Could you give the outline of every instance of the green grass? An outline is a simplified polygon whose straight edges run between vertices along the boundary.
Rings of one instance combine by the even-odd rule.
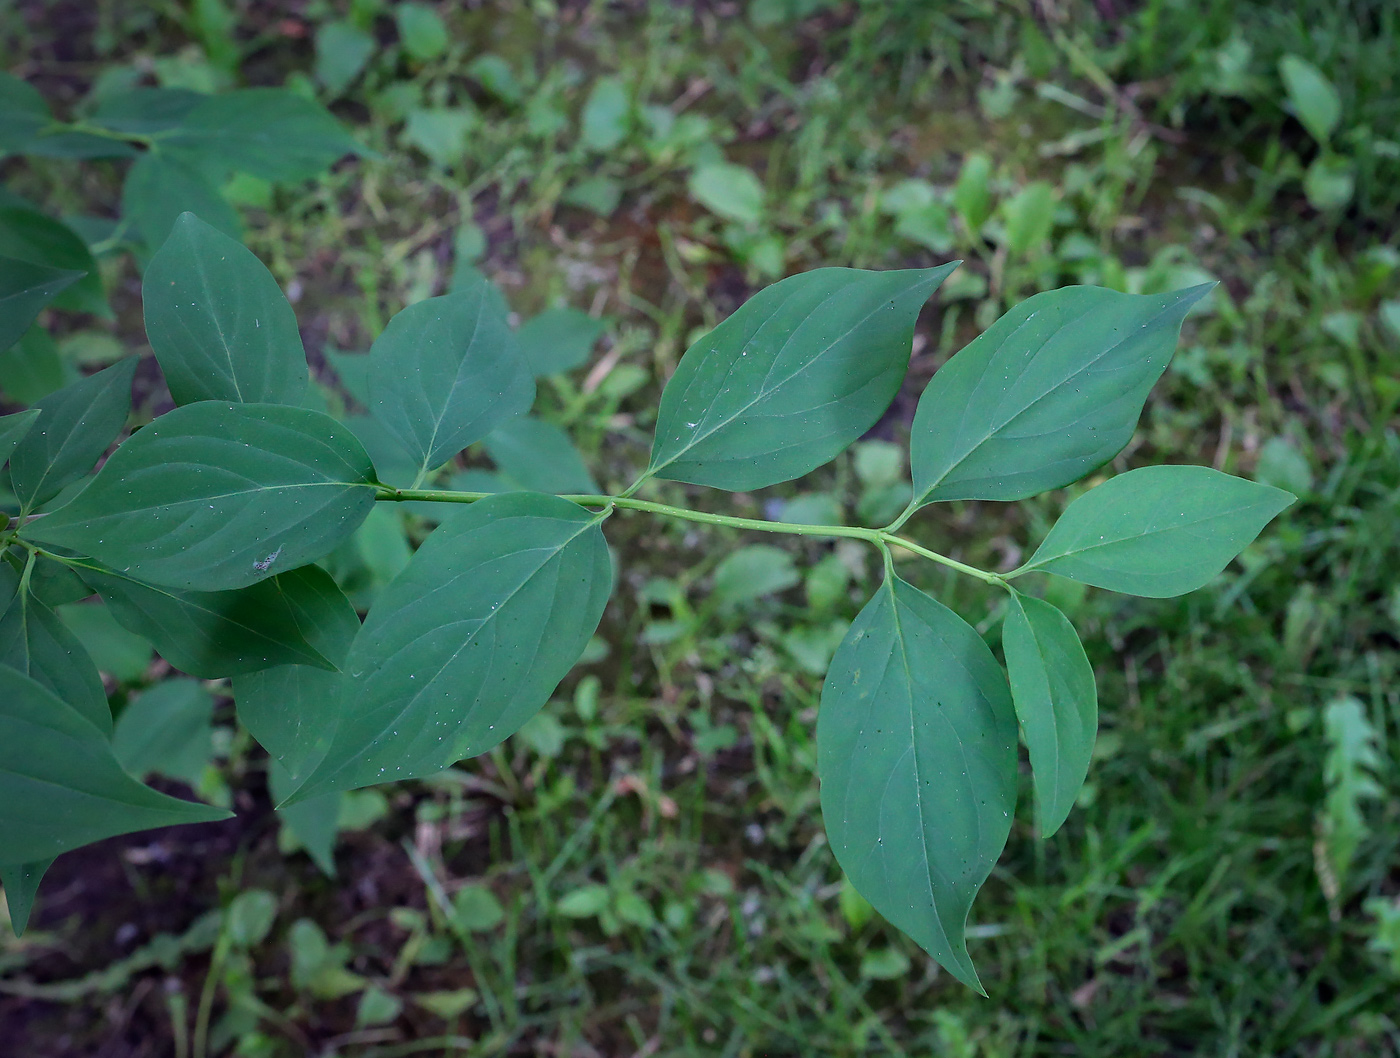
[[[541,413],[568,427],[602,486],[624,487],[644,460],[656,394],[696,329],[710,326],[772,277],[823,264],[893,267],[965,257],[965,275],[922,320],[910,386],[875,435],[903,443],[918,387],[969,336],[1031,290],[1078,281],[1155,291],[1220,278],[1211,309],[1188,323],[1181,350],[1116,470],[1149,462],[1200,462],[1285,483],[1303,497],[1217,584],[1178,600],[1137,600],[1043,584],[1082,629],[1098,677],[1103,729],[1084,802],[1057,836],[1040,843],[1024,813],[975,911],[972,948],[991,999],[972,996],[846,892],[820,828],[813,742],[823,644],[855,613],[878,572],[859,549],[805,541],[791,545],[799,570],[839,554],[851,581],[833,594],[806,584],[733,606],[711,595],[715,566],[743,535],[619,514],[609,534],[623,570],[594,661],[579,668],[531,730],[435,781],[390,788],[341,839],[334,880],[279,847],[259,753],[242,733],[225,735],[218,770],[243,818],[220,836],[137,838],[59,860],[24,941],[0,941],[0,1032],[38,1054],[200,1054],[196,1012],[208,995],[210,1054],[906,1055],[1400,1055],[1393,962],[1366,947],[1376,929],[1364,901],[1400,894],[1400,712],[1399,355],[1379,308],[1400,298],[1399,256],[1373,196],[1339,217],[1312,212],[1284,158],[1305,147],[1271,96],[1204,105],[1195,46],[1172,30],[1194,5],[1142,4],[1118,23],[1031,23],[1014,3],[796,5],[798,22],[769,24],[723,5],[533,3],[443,10],[452,31],[445,55],[420,62],[385,47],[334,106],[378,154],[303,187],[243,188],[252,247],[293,290],[309,348],[364,349],[394,311],[450,282],[455,234],[472,217],[487,237],[480,261],[522,316],[565,303],[612,319],[592,365],[544,384]],[[109,2],[77,27],[3,15],[8,65],[73,105],[104,70],[155,67],[167,79],[232,76],[204,58],[225,50],[188,15]],[[910,177],[951,188],[969,151],[987,152],[998,204],[1038,180],[1055,189],[1051,234],[1020,253],[951,224],[941,249],[910,236],[889,192]],[[1324,707],[1345,694],[1361,700],[1385,761],[1351,869],[1330,892],[1317,838],[1326,811]],[[1047,529],[1065,496],[1019,505],[955,503],[919,515],[908,532],[962,560],[1005,569]],[[325,4],[283,28],[241,8],[242,77],[314,87],[310,38]],[[68,213],[112,211],[116,181],[102,166],[6,162],[6,184]],[[596,79],[615,74],[648,106],[687,100],[669,134],[641,112],[613,145],[589,147],[578,130]],[[721,159],[751,168],[765,191],[756,220],[734,225],[692,197],[691,171]],[[1397,29],[1381,8],[1373,25],[1318,15],[1315,34],[1257,46],[1338,56],[1394,54]],[[451,166],[436,165],[405,137],[407,105],[470,109],[477,123]],[[977,582],[921,570],[922,583],[997,641],[997,598]],[[117,320],[57,319],[60,332],[106,331],[141,342],[133,264],[110,260]],[[830,494],[851,512],[870,488],[847,456],[777,498]],[[276,916],[265,936],[234,940],[240,917],[199,918],[258,888],[273,894]],[[765,515],[773,501],[657,483],[647,497]],[[1199,27],[1216,47],[1269,12],[1242,2],[1211,4]],[[486,52],[505,58],[526,92],[520,103],[491,96],[467,65]],[[504,909],[497,924],[454,911],[455,891],[484,883]],[[1117,91],[1141,80],[1152,92],[1133,113]],[[458,1015],[429,998],[466,989]]]

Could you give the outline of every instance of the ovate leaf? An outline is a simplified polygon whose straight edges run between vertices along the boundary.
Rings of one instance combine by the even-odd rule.
[[[49,109],[41,93],[28,82],[0,70],[0,156],[25,152],[32,142],[51,122]]]
[[[1279,61],[1279,68],[1291,107],[1301,123],[1319,144],[1326,147],[1341,118],[1341,101],[1336,89],[1328,78],[1315,65],[1296,55],[1287,54]]]
[[[505,421],[527,411],[534,398],[534,377],[504,314],[498,307],[490,283],[481,277],[453,293],[413,304],[393,317],[371,349],[369,369],[370,410],[421,468],[434,469]]]
[[[295,665],[334,670],[336,663],[313,644],[320,641],[323,623],[336,616],[334,608],[337,590],[326,573],[312,566],[290,571],[245,588],[211,592],[171,589],[148,584],[114,572],[86,565],[81,568],[84,580],[101,596],[119,625],[149,640],[163,658],[180,671],[205,679],[236,676],[278,666]]]
[[[49,267],[85,273],[82,278],[56,296],[53,303],[58,308],[100,314],[109,314],[101,279],[92,255],[87,246],[72,229],[58,220],[34,209],[13,206],[0,209],[0,256],[29,262]]]
[[[142,287],[146,326],[151,345],[177,405],[207,400],[298,405],[303,400],[308,380],[308,369],[294,313],[276,282],[260,261],[243,245],[189,213],[183,213],[147,268]]]
[[[1042,570],[1118,592],[1156,598],[1173,596],[1194,590],[1212,579],[1259,534],[1267,523],[1296,500],[1292,493],[1199,466],[1151,466],[1123,473],[1078,497],[1068,506],[1029,562],[1014,573]]]
[[[54,860],[46,859],[35,862],[20,864],[0,863],[0,884],[3,884],[9,915],[13,931],[16,936],[22,936],[27,927],[40,882]]]
[[[78,550],[123,573],[173,587],[207,591],[243,587],[275,573],[305,565],[329,552],[361,523],[374,503],[373,469],[363,448],[346,427],[319,412],[273,404],[234,404],[206,401],[175,409],[135,434],[116,450],[89,486],[71,503],[26,527],[25,533],[38,540]]]
[[[536,377],[564,373],[584,363],[606,326],[606,321],[591,316],[576,309],[564,307],[547,310],[526,322],[517,333],[519,344]]]
[[[142,87],[103,95],[90,118],[91,123],[113,131],[138,135],[150,135],[175,129],[187,122],[189,113],[207,98],[205,94],[187,89]]]
[[[41,310],[61,292],[82,278],[82,272],[52,267],[0,256],[0,351],[7,349],[20,339]]]
[[[243,171],[269,181],[296,181],[315,176],[345,155],[363,153],[361,147],[323,106],[292,91],[274,88],[249,88],[207,97],[189,111],[181,125],[162,140],[162,147],[206,170]]]
[[[105,733],[112,731],[112,718],[105,691],[95,664],[82,645],[54,613],[28,590],[21,588],[14,596],[0,618],[0,663],[28,676],[52,692]]]
[[[340,722],[329,752],[297,795],[297,800],[330,791],[429,774],[496,746],[536,713],[581,654],[600,619],[611,588],[611,561],[596,515],[564,500],[528,492],[486,498],[462,510],[430,535],[403,572],[381,593],[352,646],[346,663]]]
[[[1129,441],[1148,393],[1170,360],[1186,311],[1211,288],[1205,285],[1164,295],[1130,295],[1095,287],[1070,287],[1035,295],[1013,308],[936,372],[919,401],[911,435],[911,468],[918,501],[965,499],[1017,500],[1069,484],[1114,457]]]
[[[213,754],[212,712],[214,699],[201,683],[191,679],[171,679],[158,684],[143,692],[126,706],[116,724],[112,739],[113,750],[119,762],[132,776],[143,777],[155,773],[196,785]]]
[[[961,982],[982,990],[965,944],[966,919],[974,897],[990,873],[1008,837],[1016,793],[1016,720],[1005,676],[980,636],[954,613],[901,579],[890,579],[860,613],[833,658],[823,689],[817,731],[822,812],[831,848],[853,885],[887,920],[910,936]]]
[[[328,750],[339,719],[341,682],[339,671],[301,664],[288,664],[236,676],[232,684],[239,720],[285,772],[287,794],[307,776]],[[304,607],[303,634],[333,666],[342,666],[361,622],[353,606],[329,575],[315,566],[298,571],[315,593]]]
[[[1037,826],[1042,838],[1050,837],[1064,821],[1073,806],[1087,774],[1097,729],[1097,698],[1093,672],[1076,631],[1063,613],[1047,602],[1012,591],[1003,631],[1003,644],[1014,705],[1029,752],[1036,795]]]
[[[649,472],[665,478],[735,490],[754,489],[798,477],[826,463],[870,428],[890,404],[907,370],[915,320],[924,302],[955,265],[931,269],[876,272],[842,268],[823,268],[790,277],[759,292],[687,351],[662,395]]]
[[[0,465],[7,461],[14,450],[27,434],[41,413],[41,409],[34,408],[0,417]]]
[[[122,770],[103,732],[35,681],[9,667],[0,665],[0,801],[6,808],[0,815],[0,862],[19,863],[41,861],[86,844],[123,833],[183,823],[209,822],[230,818],[230,813],[210,806],[178,800],[145,787]]]
[[[237,239],[242,235],[242,223],[237,211],[199,169],[188,161],[167,155],[148,152],[137,159],[128,172],[122,191],[122,214],[135,228],[148,250],[155,251],[165,243],[179,218],[187,212],[220,232]]]
[[[519,416],[494,430],[483,439],[487,453],[501,472],[514,484],[524,490],[563,494],[596,494],[598,489],[580,455],[566,433],[556,425],[531,416]]]
[[[39,418],[10,456],[12,487],[24,505],[32,509],[55,497],[63,488],[86,474],[109,447],[125,425],[131,407],[132,383],[138,359],[133,356],[46,396],[38,402]]]

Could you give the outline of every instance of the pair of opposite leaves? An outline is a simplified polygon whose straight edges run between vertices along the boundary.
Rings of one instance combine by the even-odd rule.
[[[797,477],[826,462],[862,434],[886,408],[905,375],[914,320],[920,306],[952,268],[879,273],[827,268],[797,276],[762,291],[688,353],[664,394],[649,474],[735,489],[750,489]],[[1036,296],[1012,311],[944,367],[921,401],[915,421],[911,462],[918,501],[963,498],[1017,499],[1071,482],[1113,456],[1127,441],[1147,393],[1169,360],[1182,317],[1204,288],[1155,298],[1129,296],[1090,288],[1072,288]],[[460,629],[474,623],[468,646],[483,646],[482,628],[500,629],[510,624],[477,586],[473,593],[491,611],[446,621],[436,593],[447,570],[481,568],[474,558],[499,564],[507,555],[492,553],[492,541],[517,536],[524,525],[544,529],[556,546],[543,548],[547,561],[512,574],[520,586],[557,578],[556,559],[591,568],[590,586],[569,605],[556,595],[525,607],[526,616],[550,618],[568,610],[570,627],[594,627],[607,595],[596,586],[612,579],[596,518],[568,504],[544,511],[546,497],[515,496],[482,503],[464,525],[444,526],[429,540],[404,576],[401,593],[390,592],[354,640],[361,656],[346,663],[351,681],[374,683],[393,657],[402,663],[401,670],[377,679],[380,694],[365,695],[368,686],[357,686],[357,699],[370,701],[349,724],[343,715],[334,746],[330,747],[302,791],[320,791],[422,773],[493,745],[527,719],[571,664],[582,642],[551,658],[549,665],[519,664],[520,657],[537,661],[544,637],[501,645],[500,656],[518,661],[501,667],[496,649],[484,652],[486,662],[460,646]],[[283,406],[191,405],[189,431],[177,411],[163,421],[165,449],[158,451],[161,431],[153,425],[133,440],[148,439],[151,459],[136,460],[111,478],[130,485],[128,472],[152,471],[178,455],[195,456],[213,435],[237,444],[253,434],[260,452],[275,450],[287,458],[308,433],[334,443],[329,465],[316,467],[316,481],[299,483],[352,508],[337,510],[331,535],[342,535],[355,527],[372,498],[373,469],[349,438],[335,438],[324,417]],[[499,366],[499,348],[508,330],[499,326],[493,342],[481,346],[448,336],[433,355],[414,361],[413,349],[395,349],[377,398],[384,407],[383,422],[421,458],[425,471],[470,442],[470,431],[455,430],[482,389],[463,380],[484,353]],[[195,576],[204,587],[217,575],[248,581],[249,554],[256,574],[266,574],[276,561],[290,567],[312,560],[329,549],[326,538],[285,525],[275,551],[270,533],[254,534],[253,551],[234,549],[234,559],[217,572],[176,559],[174,569],[161,566],[162,557],[139,545],[121,555],[92,546],[102,513],[77,511],[63,511],[43,531],[58,542],[85,548],[109,559],[125,559],[138,573],[159,580]],[[170,350],[175,343],[157,339],[160,323],[152,319],[152,340],[175,390],[185,390],[180,369],[187,368],[191,383],[186,397],[220,395],[232,384],[235,398],[288,399],[285,383],[258,383],[253,365],[268,368],[267,344],[253,339],[251,352],[225,344],[223,363],[184,363]],[[906,925],[889,899],[879,898],[875,904],[970,983],[976,983],[961,943],[962,921],[934,899],[934,925],[957,936],[950,964],[948,944],[939,944],[926,929]],[[897,618],[903,598],[907,624],[918,624],[918,611],[938,605],[907,585],[892,580],[861,617],[876,620],[885,610]],[[1008,625],[1008,657],[1012,657],[1014,640],[1036,642],[1036,624],[1053,632],[1054,620],[1045,614],[1045,604],[1019,598]],[[962,877],[945,886],[958,900],[975,892],[991,866],[984,855],[968,855],[969,841],[950,828],[961,853],[946,859],[963,863]],[[1080,563],[1080,579],[1100,583],[1080,547],[1037,558],[1030,565],[1051,568],[1054,560]],[[188,529],[188,507],[199,507],[212,495],[208,489],[180,511],[176,495],[168,505],[143,508],[143,514],[169,515]],[[429,643],[428,650],[406,653],[403,639],[383,636],[383,628],[391,625],[414,630],[416,644]],[[304,389],[305,367],[299,356],[282,365]],[[1057,667],[1042,663],[1038,669],[1045,697],[1053,697],[1048,685]],[[435,342],[422,340],[424,327],[402,328],[418,347],[432,350]],[[177,543],[175,550],[186,556],[201,542],[198,531]],[[192,220],[184,223],[191,245],[210,239]],[[270,513],[254,504],[245,525],[252,529]],[[309,522],[328,522],[326,506],[309,505]],[[284,434],[280,446],[258,432],[266,425]],[[993,769],[1002,779],[983,789],[1005,789],[1005,762]],[[406,697],[400,684],[417,680],[420,672],[427,678]],[[424,670],[422,662],[434,660],[433,638],[444,663]],[[420,313],[440,312],[447,306],[428,302],[416,307]],[[473,687],[476,700],[464,700],[450,688]],[[838,856],[854,877],[864,872],[849,863],[836,840]],[[256,266],[255,260],[234,243],[223,261],[240,252]],[[847,645],[855,650],[866,633],[854,631]],[[226,388],[221,394],[207,392],[210,377]],[[896,620],[896,637],[903,647],[907,635]],[[281,481],[280,489],[298,488],[298,481]],[[98,488],[101,478],[88,493],[107,501]],[[925,867],[938,866],[925,847]],[[843,785],[827,775],[823,801],[828,787]],[[917,796],[908,800],[925,820]],[[526,620],[539,633],[547,622]],[[839,738],[834,742],[848,751],[851,740]],[[519,587],[504,593],[509,602],[515,600]],[[228,541],[220,539],[210,552],[220,551]],[[931,627],[938,622],[924,614],[923,625]],[[990,853],[994,862],[1005,834]],[[119,470],[120,451],[108,469]],[[481,709],[482,698],[493,699],[491,708]],[[206,282],[203,293],[209,297],[215,289]],[[147,445],[127,443],[133,453]],[[828,692],[842,681],[828,679]],[[1050,814],[1069,810],[1062,802]],[[1008,745],[1004,731],[995,744]],[[995,712],[1004,719],[1012,713],[1004,709]],[[407,323],[408,311],[394,321]],[[252,478],[261,489],[269,482]],[[105,532],[117,535],[109,521]],[[1070,629],[1069,638],[1083,655]]]

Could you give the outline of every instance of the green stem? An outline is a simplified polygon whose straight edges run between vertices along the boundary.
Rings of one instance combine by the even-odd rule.
[[[896,535],[891,530],[848,526],[814,525],[738,517],[694,510],[626,496],[567,494],[559,498],[588,507],[621,508],[689,521],[745,530],[824,538],[847,538],[863,540],[883,549],[896,546],[990,584],[1005,585],[1002,576],[973,567],[923,547],[915,542]],[[394,502],[415,501],[461,503],[472,503],[494,494],[489,493],[423,489],[401,489],[379,485],[376,499]]]

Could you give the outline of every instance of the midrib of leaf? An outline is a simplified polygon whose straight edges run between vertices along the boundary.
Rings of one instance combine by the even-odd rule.
[[[658,472],[675,462],[692,449],[749,411],[818,363],[838,344],[878,312],[878,308],[870,311],[847,330],[832,340],[815,355],[803,362],[785,377],[770,385],[769,377],[792,340],[791,335],[774,355],[773,362],[759,392],[755,397],[709,429],[690,438],[687,444],[664,462],[648,468],[651,473]],[[792,295],[773,310],[755,330],[755,334],[774,318],[789,301],[799,295],[800,291],[794,291]],[[809,312],[802,322],[806,322],[817,311],[833,299],[834,293],[823,298],[821,302]],[[911,283],[889,300],[899,297],[918,283]],[[733,371],[737,364],[737,359],[731,361],[728,371]]]
[[[1016,420],[1026,414],[1044,400],[1071,383],[1093,367],[1105,357],[1116,351],[1129,339],[1130,335],[1125,335],[1116,342],[1063,378],[1008,415],[1000,422],[993,421],[984,434],[969,444],[950,461],[942,473],[921,495],[920,502],[924,500],[959,466],[974,452]],[[1021,374],[1027,373],[1052,340],[1075,322],[1087,315],[1087,311],[1079,313],[1044,339],[1023,367]],[[975,399],[991,373],[984,369],[974,387],[971,397],[964,406],[959,422],[957,435],[962,436],[968,415],[975,405]],[[1012,340],[1019,331],[1029,325],[1032,317],[1027,317],[997,345],[993,357]],[[1149,319],[1138,330],[1144,330],[1156,322],[1176,305],[1173,301]]]
[[[431,468],[428,464],[448,409],[451,404],[453,394],[462,383],[462,374],[467,358],[465,354],[456,369],[453,388],[447,394],[440,411],[435,414],[429,443],[425,446],[419,471],[419,477]],[[478,289],[478,300],[471,339],[467,343],[468,353],[475,343],[481,327],[486,289],[485,284],[479,284]],[[432,408],[431,396],[424,387],[422,391],[427,405]],[[423,381],[420,373],[418,380],[421,385]]]
[[[1054,693],[1044,649],[1036,632],[1036,628],[1021,602],[1019,594],[1013,590],[1011,594],[1012,599],[1023,619],[1039,662],[1049,706],[1048,719],[1052,734],[1051,746],[1052,752],[1050,786],[1058,792],[1061,761],[1058,716],[1055,707]]]
[[[204,293],[205,304],[210,308],[210,315],[229,369],[229,375],[239,402],[246,403],[236,371],[228,338],[225,334],[219,314],[215,309],[214,296],[202,257],[196,253],[194,259],[197,276]],[[194,337],[182,319],[182,323],[188,335]]]

